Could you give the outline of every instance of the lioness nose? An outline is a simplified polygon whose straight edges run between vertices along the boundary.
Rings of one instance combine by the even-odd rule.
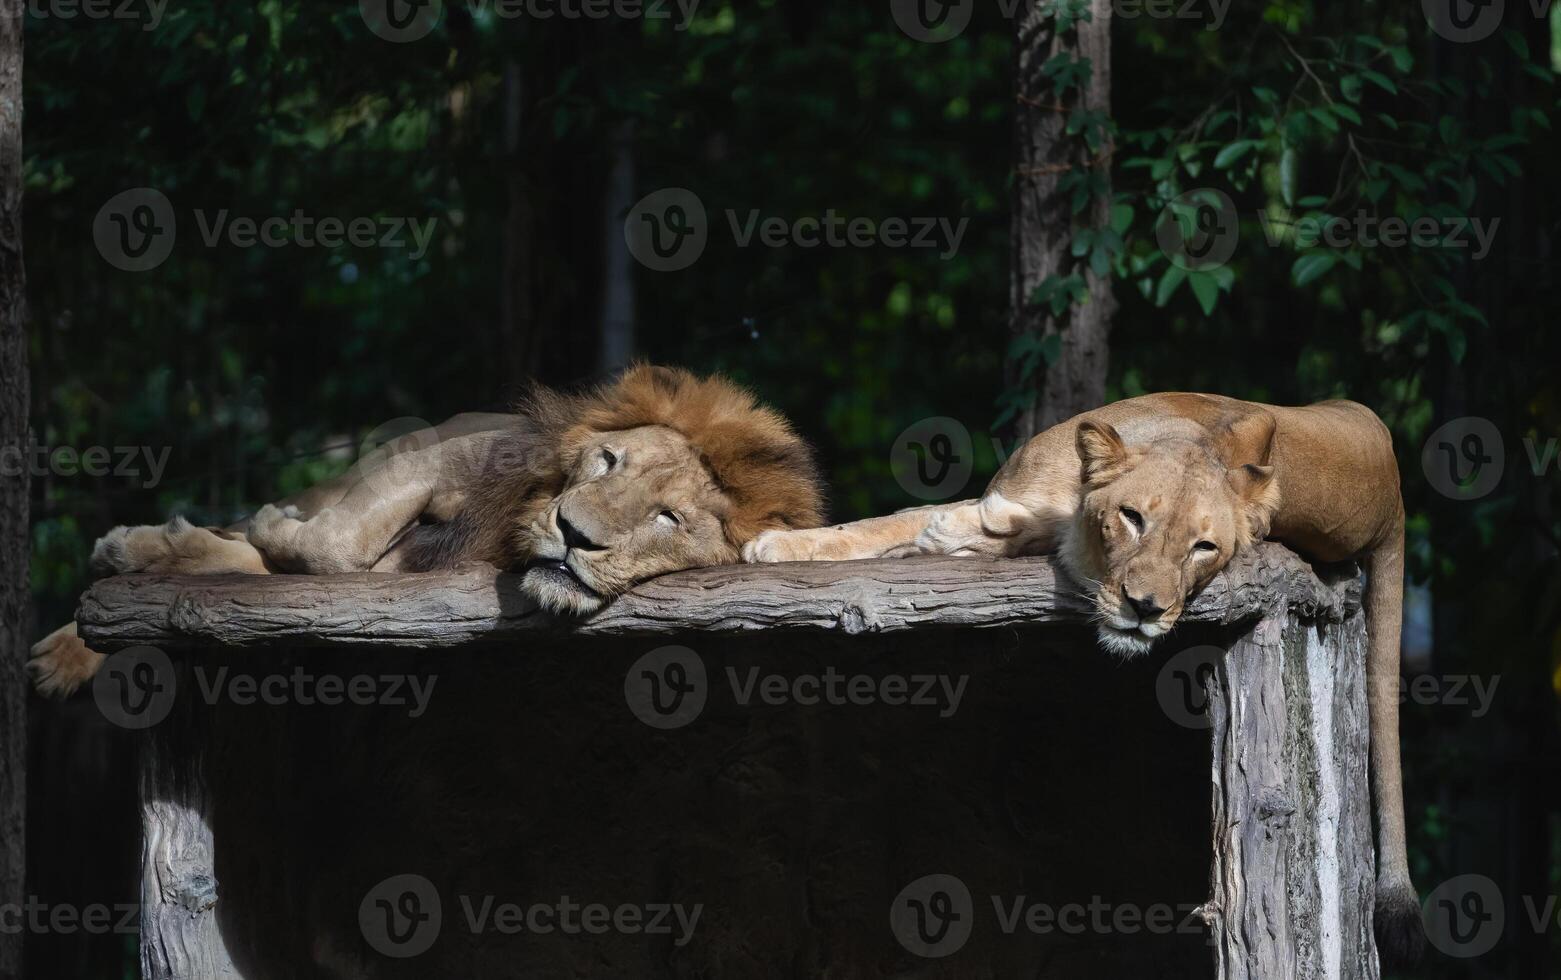
[[[567,547],[577,550],[586,551],[601,550],[604,546],[596,544],[583,534],[571,523],[564,517],[561,507],[556,512],[555,521]]]
[[[1134,596],[1124,584],[1122,591],[1125,600],[1141,618],[1146,619],[1154,618],[1165,611],[1165,606],[1159,603],[1156,596],[1151,593],[1140,596]]]

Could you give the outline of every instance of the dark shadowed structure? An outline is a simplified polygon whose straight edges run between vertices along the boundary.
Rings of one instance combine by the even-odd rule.
[[[96,584],[79,610],[82,633],[116,656],[104,684],[161,721],[143,733],[143,967],[146,977],[750,977],[1369,978],[1378,975],[1370,927],[1373,881],[1359,586],[1352,568],[1316,573],[1288,551],[1266,544],[1230,567],[1194,602],[1164,654],[1121,665],[1096,650],[1085,609],[1060,589],[1050,561],[937,559],[705,569],[652,580],[585,624],[557,624],[523,606],[511,577],[480,570],[428,576],[117,578]],[[373,704],[312,704],[332,676]],[[665,908],[664,931],[644,928]]]

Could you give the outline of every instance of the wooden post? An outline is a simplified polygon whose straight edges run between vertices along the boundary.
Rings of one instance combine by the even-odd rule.
[[[103,649],[150,643],[206,668],[245,674],[417,675],[439,683],[425,713],[374,705],[243,707],[207,693],[152,730],[142,765],[147,833],[144,958],[147,976],[269,976],[307,962],[342,976],[490,975],[501,968],[551,976],[587,960],[645,978],[807,970],[859,975],[1191,976],[1246,980],[1377,977],[1370,923],[1373,884],[1360,591],[1353,568],[1316,572],[1282,547],[1265,544],[1237,561],[1193,601],[1164,653],[1120,666],[1095,650],[1088,617],[1046,559],[995,561],[944,558],[701,569],[653,580],[585,623],[557,622],[520,600],[513,577],[482,570],[420,576],[117,578],[95,584],[77,614],[83,637]],[[629,936],[502,935],[472,927],[467,909],[550,894],[599,899],[685,898],[703,905],[702,931],[686,945]],[[737,693],[747,672],[814,673],[959,676],[967,696],[957,713],[874,705],[748,704]],[[685,727],[652,726],[623,699],[645,656],[673,647],[695,649],[707,679],[703,715]],[[969,940],[935,961],[889,926],[898,897],[944,875],[969,891]],[[1084,938],[1002,924],[1014,900],[1186,909],[1165,932],[1103,925]],[[408,960],[386,956],[383,934],[370,937],[359,910],[383,888],[411,884],[443,909],[442,931]],[[1167,706],[1167,679],[1201,680],[1207,715]]]
[[[219,927],[216,911],[219,895],[207,763],[212,735],[207,706],[200,700],[187,664],[171,668],[165,662],[157,667],[155,683],[170,683],[176,693],[168,704],[168,716],[145,731],[139,747],[142,832],[141,935],[141,975],[144,980],[187,980],[238,976]]]

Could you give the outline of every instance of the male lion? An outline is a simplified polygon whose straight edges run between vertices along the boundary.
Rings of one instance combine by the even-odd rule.
[[[784,419],[729,381],[668,368],[637,365],[608,385],[574,396],[537,388],[514,415],[462,415],[367,455],[344,475],[260,510],[249,520],[225,529],[197,528],[178,518],[165,525],[114,529],[96,543],[91,565],[99,573],[217,574],[226,572],[327,574],[366,571],[429,571],[476,560],[525,571],[520,588],[550,612],[580,615],[592,613],[637,583],[670,571],[739,561],[740,547],[767,529],[813,527],[822,521],[822,487],[810,450]],[[105,658],[83,645],[72,622],[35,645],[28,666],[41,693],[65,696],[91,677]]]
[[[1306,407],[1275,407],[1211,395],[1168,393],[1129,399],[1079,415],[1034,437],[1006,462],[979,500],[924,508],[826,529],[765,531],[743,549],[746,561],[837,560],[925,554],[1010,556],[1056,552],[1066,573],[1093,590],[1102,647],[1122,657],[1142,655],[1174,626],[1185,604],[1247,544],[1267,536],[1323,562],[1360,559],[1367,569],[1368,685],[1372,770],[1380,835],[1375,928],[1384,956],[1399,963],[1417,958],[1425,938],[1407,862],[1397,721],[1405,516],[1390,433],[1369,408],[1335,400]]]

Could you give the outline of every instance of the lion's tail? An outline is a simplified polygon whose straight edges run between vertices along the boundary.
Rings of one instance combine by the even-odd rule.
[[[1401,513],[1391,536],[1374,551],[1367,562],[1366,610],[1368,634],[1368,685],[1371,765],[1378,831],[1378,868],[1374,922],[1379,953],[1385,965],[1409,966],[1419,959],[1426,941],[1419,900],[1409,873],[1398,719],[1404,563],[1404,524]]]

